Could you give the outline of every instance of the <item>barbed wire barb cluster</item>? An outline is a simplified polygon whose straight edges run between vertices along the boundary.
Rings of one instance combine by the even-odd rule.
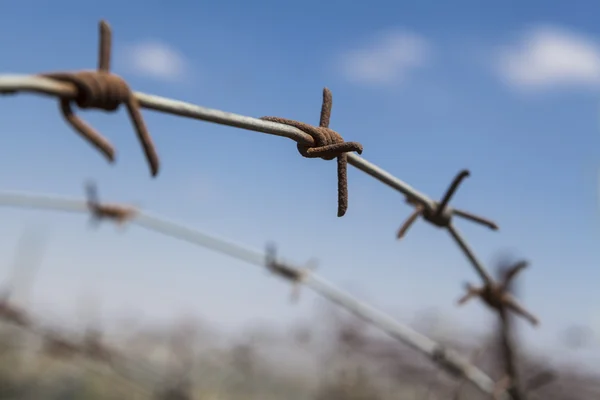
[[[316,264],[313,262],[303,268],[297,268],[277,259],[277,253],[275,244],[271,243],[267,245],[266,250],[265,266],[273,273],[291,282],[293,286],[290,300],[293,302],[298,302],[300,291],[300,286],[310,273],[316,269]]]
[[[119,226],[123,225],[134,217],[137,211],[134,207],[120,204],[101,203],[98,196],[97,187],[95,183],[91,181],[87,182],[85,187],[88,200],[87,201],[87,206],[93,219],[91,220],[98,222],[104,219],[116,222]]]
[[[467,299],[477,296],[501,314],[508,307],[520,313],[532,322],[539,322],[504,291],[504,283],[496,283],[453,223],[454,215],[497,231],[499,227],[495,222],[467,211],[451,208],[449,202],[463,180],[470,175],[468,170],[461,171],[454,179],[441,201],[435,201],[381,168],[359,156],[364,150],[359,142],[345,142],[340,134],[329,128],[332,100],[330,89],[324,88],[319,127],[293,120],[276,117],[252,118],[153,95],[132,91],[123,78],[110,72],[110,62],[112,38],[109,24],[101,20],[98,69],[94,71],[47,73],[29,76],[17,75],[0,75],[0,95],[27,92],[49,95],[59,99],[62,113],[67,122],[102,153],[110,162],[114,161],[114,148],[107,140],[73,113],[70,103],[74,102],[81,108],[115,111],[121,104],[125,103],[154,178],[159,170],[159,157],[141,115],[140,107],[171,114],[289,138],[295,141],[301,156],[329,160],[337,159],[338,187],[338,217],[345,215],[348,205],[346,163],[353,166],[403,194],[407,203],[416,208],[397,232],[397,238],[402,238],[419,216],[434,226],[447,230],[483,281],[483,286],[478,289],[470,287]],[[153,218],[135,208],[103,204],[93,199],[86,203],[28,197],[6,194],[1,201],[17,205],[91,212],[96,219],[111,219],[120,224],[131,221],[150,228],[231,254],[256,264],[265,265],[265,256],[197,232],[161,219]],[[337,292],[326,285],[321,287],[313,274],[296,275],[287,265],[272,261],[270,269],[294,282],[316,287],[334,302],[342,298],[341,304],[350,310],[348,295]],[[447,354],[431,343],[404,330],[401,339],[409,342],[427,354],[436,356],[440,364],[448,361]],[[470,380],[489,394],[492,388],[479,372]],[[455,360],[449,362],[454,367],[460,366],[463,375],[468,375],[472,368]],[[363,318],[370,319],[374,310],[360,312]],[[390,323],[375,319],[379,325]]]
[[[121,104],[125,104],[139,140],[144,151],[152,176],[157,176],[159,169],[159,158],[140,111],[138,102],[125,80],[119,76],[110,72],[112,39],[112,35],[110,27],[106,21],[100,21],[100,35],[98,67],[96,71],[62,72],[44,73],[39,75],[43,77],[73,85],[76,89],[76,96],[72,99],[60,97],[60,104],[62,115],[68,123],[111,162],[115,161],[115,150],[111,143],[93,128],[86,123],[73,112],[70,102],[75,101],[81,109],[97,109],[109,112],[117,110]]]
[[[323,101],[321,111],[319,127],[317,127],[298,121],[276,117],[261,117],[262,120],[274,122],[295,127],[310,135],[315,142],[315,146],[308,146],[304,144],[298,143],[297,148],[301,155],[308,158],[320,158],[327,160],[337,159],[338,191],[338,217],[344,216],[347,210],[348,204],[347,171],[347,153],[350,152],[362,153],[363,149],[362,145],[357,142],[345,142],[339,133],[329,128],[330,119],[333,99],[331,91],[327,88],[323,89]]]

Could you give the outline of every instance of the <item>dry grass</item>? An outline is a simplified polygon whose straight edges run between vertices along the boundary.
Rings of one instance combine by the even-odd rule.
[[[13,325],[3,324],[0,328],[0,398],[23,399],[229,399],[251,399],[377,400],[381,399],[424,400],[476,400],[486,398],[467,385],[442,373],[421,356],[391,340],[375,334],[359,320],[339,314],[337,318],[321,322],[330,326],[326,334],[317,335],[306,327],[297,328],[292,334],[263,329],[262,335],[240,334],[238,338],[207,334],[199,324],[178,323],[168,327],[146,328],[120,336],[112,341],[111,346],[118,355],[117,361],[109,363],[80,354],[63,357],[44,352],[41,337]],[[532,400],[588,400],[600,397],[600,378],[586,375],[585,371],[548,370],[548,366],[531,356],[524,355],[521,360],[524,383]],[[473,361],[498,381],[502,380],[501,348],[497,333],[493,333],[472,348],[463,345],[454,338],[437,338],[467,354],[475,352]],[[549,371],[554,380],[534,390],[534,386],[543,383]]]

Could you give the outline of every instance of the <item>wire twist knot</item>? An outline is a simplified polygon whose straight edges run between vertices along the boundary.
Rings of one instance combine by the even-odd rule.
[[[514,265],[509,269],[502,280],[498,282],[492,281],[485,282],[483,286],[479,287],[475,287],[468,283],[465,286],[467,292],[462,298],[458,300],[458,305],[463,305],[471,299],[478,296],[487,306],[496,311],[501,315],[509,310],[525,319],[535,326],[539,324],[539,320],[531,313],[524,308],[508,290],[511,283],[518,273],[528,266],[527,262],[523,261]]]
[[[300,154],[307,158],[320,158],[324,160],[332,160],[337,157],[338,191],[338,217],[342,217],[346,213],[348,205],[347,170],[347,152],[356,152],[362,155],[363,148],[361,144],[357,142],[345,142],[341,135],[335,131],[329,128],[330,117],[332,106],[332,92],[327,88],[323,88],[323,101],[321,110],[320,123],[318,127],[298,121],[276,117],[262,117],[260,119],[292,126],[310,135],[314,141],[314,146],[298,143],[297,148]]]
[[[306,158],[320,158],[324,160],[331,160],[341,156],[348,152],[353,152],[362,153],[362,146],[357,142],[345,142],[339,133],[327,127],[320,127],[311,131],[305,131],[315,140],[315,145],[311,146],[298,143],[297,146],[299,153]]]
[[[137,211],[134,207],[118,204],[101,203],[98,197],[96,185],[90,181],[85,186],[87,194],[87,205],[94,221],[99,221],[103,219],[112,220],[121,226],[136,216]]]
[[[295,302],[299,299],[299,292],[300,286],[306,279],[311,272],[315,269],[316,265],[310,265],[304,268],[296,268],[285,263],[277,259],[275,245],[269,244],[266,250],[265,265],[268,270],[277,275],[290,281],[293,285],[290,301]]]
[[[406,199],[408,204],[415,206],[415,210],[400,227],[397,233],[397,238],[402,239],[419,216],[434,225],[441,228],[449,227],[452,221],[452,217],[456,215],[461,217],[486,226],[493,230],[498,230],[497,224],[490,220],[464,211],[450,208],[448,204],[458,188],[461,182],[471,174],[468,170],[462,170],[456,175],[441,201],[434,201],[432,205],[421,204],[410,198]]]
[[[110,26],[104,21],[100,21],[100,43],[98,67],[96,71],[59,72],[39,74],[43,77],[72,84],[78,91],[74,99],[60,98],[60,106],[63,117],[73,128],[99,151],[112,163],[115,158],[115,150],[111,143],[74,113],[71,106],[73,100],[81,109],[97,109],[109,112],[116,111],[121,104],[125,104],[139,140],[143,148],[152,176],[157,176],[159,169],[159,158],[152,140],[143,119],[138,102],[125,80],[119,76],[110,72],[111,44],[111,35]]]
[[[45,77],[70,83],[76,86],[77,90],[77,94],[74,100],[78,106],[83,109],[100,109],[106,111],[114,111],[118,109],[121,103],[126,103],[129,99],[131,95],[131,91],[125,80],[119,76],[111,73],[99,70],[101,71],[82,71],[71,73],[60,73],[62,72],[44,74]]]

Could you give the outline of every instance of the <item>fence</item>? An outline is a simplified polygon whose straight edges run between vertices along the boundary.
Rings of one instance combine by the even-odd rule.
[[[122,223],[128,220],[146,228],[222,252],[258,266],[266,266],[275,273],[297,284],[307,285],[322,295],[382,329],[395,338],[426,354],[435,362],[453,374],[462,376],[486,393],[495,394],[502,399],[522,399],[526,396],[519,387],[510,337],[508,311],[518,314],[534,324],[539,322],[508,291],[509,284],[527,264],[523,262],[513,265],[503,281],[495,281],[478,258],[453,222],[455,216],[497,230],[498,226],[492,221],[472,213],[449,206],[449,202],[463,180],[469,176],[469,171],[463,170],[457,175],[440,201],[435,201],[386,171],[356,154],[362,152],[362,144],[355,142],[345,142],[343,138],[329,127],[332,104],[332,93],[325,87],[319,127],[300,122],[276,117],[254,118],[203,107],[167,98],[132,91],[122,78],[110,72],[111,44],[111,31],[107,23],[101,20],[98,69],[93,71],[62,72],[29,76],[15,75],[0,75],[0,94],[11,94],[29,92],[57,97],[65,120],[85,139],[107,158],[108,162],[114,162],[114,149],[110,142],[76,115],[70,106],[73,102],[83,109],[99,109],[114,112],[121,104],[125,104],[148,162],[151,175],[156,177],[160,169],[160,160],[139,108],[145,108],[170,114],[288,138],[295,141],[302,157],[337,160],[338,186],[338,216],[342,217],[348,208],[348,193],[346,169],[349,164],[403,194],[409,204],[415,207],[414,211],[398,231],[397,238],[402,238],[419,216],[425,221],[438,227],[446,229],[483,281],[482,287],[468,286],[466,295],[460,300],[461,304],[476,296],[497,313],[503,324],[506,342],[505,361],[508,378],[499,394],[499,386],[482,372],[457,354],[357,300],[311,273],[275,258],[273,254],[256,251],[137,210],[72,199],[14,193],[5,193],[0,196],[0,205],[27,206],[66,211],[91,212],[98,218],[112,218]]]

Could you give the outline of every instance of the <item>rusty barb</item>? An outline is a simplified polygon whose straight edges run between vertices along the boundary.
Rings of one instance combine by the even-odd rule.
[[[538,319],[521,305],[511,293],[507,290],[512,281],[520,271],[527,267],[528,262],[522,261],[513,265],[507,272],[501,281],[497,282],[493,281],[489,281],[480,287],[475,287],[468,283],[464,284],[467,292],[463,297],[458,300],[458,305],[463,305],[471,299],[478,296],[486,305],[503,316],[506,311],[511,311],[525,319],[535,326],[539,324]]]
[[[294,127],[306,133],[312,137],[314,141],[314,146],[309,146],[305,144],[298,143],[297,148],[301,155],[308,158],[320,158],[324,160],[332,160],[337,157],[338,195],[338,217],[344,216],[347,210],[348,204],[347,169],[347,153],[352,151],[362,155],[363,148],[361,144],[357,142],[345,142],[341,135],[335,131],[329,128],[330,119],[332,107],[332,92],[327,88],[323,88],[323,98],[320,117],[319,127],[293,120],[276,117],[262,117],[261,120],[274,122]]]
[[[135,207],[118,204],[100,203],[98,198],[97,187],[94,182],[88,181],[85,186],[87,197],[87,205],[95,221],[99,221],[103,219],[106,219],[114,221],[119,225],[123,225],[134,217],[137,211]]]
[[[471,174],[468,170],[462,170],[457,174],[440,202],[433,202],[433,207],[428,207],[425,203],[420,203],[409,197],[405,200],[409,204],[415,206],[415,210],[408,218],[399,229],[397,233],[397,238],[402,239],[416,220],[419,215],[425,220],[438,227],[445,228],[451,225],[453,215],[455,215],[471,221],[488,227],[493,230],[498,230],[497,224],[490,220],[462,210],[448,208],[448,204],[458,188],[461,182]]]
[[[119,76],[110,72],[111,52],[111,29],[107,22],[102,20],[100,26],[99,60],[97,71],[60,72],[44,73],[39,76],[74,85],[77,91],[74,100],[60,96],[60,107],[62,114],[67,122],[111,162],[115,161],[115,150],[111,143],[74,113],[71,106],[72,100],[82,109],[97,109],[112,112],[117,110],[123,102],[126,106],[131,120],[135,128],[139,140],[142,146],[153,177],[157,176],[159,169],[159,158],[151,137],[144,122],[137,99],[133,94],[125,80]]]
[[[310,262],[305,268],[296,268],[280,260],[277,260],[276,247],[273,243],[266,245],[265,258],[265,267],[273,273],[290,281],[293,285],[292,292],[290,298],[290,302],[297,302],[299,298],[300,287],[310,273],[316,269],[316,265],[314,262]]]

